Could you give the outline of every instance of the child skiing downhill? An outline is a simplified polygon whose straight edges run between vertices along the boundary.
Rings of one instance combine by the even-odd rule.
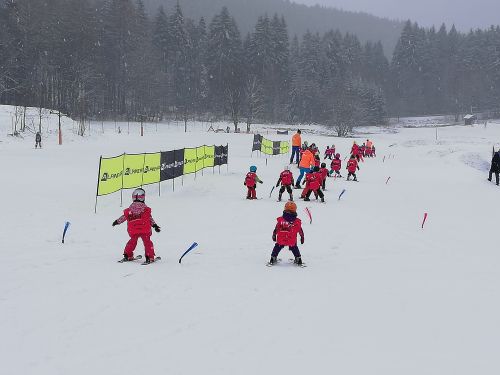
[[[327,177],[328,177],[329,173],[328,169],[326,167],[326,163],[322,163],[319,172],[321,174],[322,180],[322,189],[325,190]]]
[[[257,199],[256,194],[256,186],[257,182],[261,184],[263,183],[256,174],[257,168],[256,166],[250,166],[250,171],[246,176],[244,184],[247,188],[247,195],[246,199]]]
[[[133,203],[125,210],[123,215],[112,223],[113,227],[127,221],[127,229],[130,239],[127,243],[124,250],[124,256],[123,261],[130,261],[134,260],[134,251],[136,247],[138,239],[141,238],[145,248],[145,263],[150,263],[155,261],[155,255],[154,246],[150,238],[152,234],[151,228],[154,228],[157,233],[161,230],[154,220],[151,214],[151,209],[145,203],[145,191],[141,188],[137,188],[132,194]]]
[[[347,164],[348,175],[347,180],[349,181],[351,176],[355,177],[354,178],[354,181],[358,181],[357,178],[356,173],[356,169],[359,170],[360,170],[359,166],[358,165],[358,161],[357,161],[355,156],[353,155],[351,155],[350,159]]]
[[[342,175],[340,174],[341,166],[342,162],[340,158],[341,156],[338,152],[335,156],[334,160],[332,161],[331,166],[330,176],[334,174],[335,172],[335,176],[338,177],[342,178]]]
[[[290,197],[290,201],[293,201],[293,193],[292,186],[294,185],[294,181],[292,172],[290,171],[288,166],[285,166],[285,168],[283,172],[281,172],[280,176],[277,182],[276,186],[277,188],[281,182],[281,187],[279,191],[279,195],[278,200],[281,201],[282,197],[282,195],[286,189]]]
[[[273,233],[272,238],[275,243],[268,266],[272,266],[279,262],[277,258],[280,252],[287,245],[294,255],[294,263],[299,266],[303,266],[300,251],[297,245],[297,235],[300,235],[300,240],[301,244],[304,244],[304,233],[301,224],[301,220],[297,218],[297,205],[293,202],[286,202],[283,215],[277,219],[277,223]]]

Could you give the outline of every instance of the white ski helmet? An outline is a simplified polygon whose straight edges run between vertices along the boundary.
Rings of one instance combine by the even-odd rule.
[[[144,189],[140,188],[138,188],[134,190],[132,194],[132,198],[134,202],[144,202],[145,200],[145,193]]]

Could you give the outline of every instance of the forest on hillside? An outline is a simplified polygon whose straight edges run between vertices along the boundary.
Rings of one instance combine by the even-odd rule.
[[[243,122],[249,127],[254,123],[317,123],[336,127],[341,135],[356,125],[378,125],[384,123],[388,115],[460,114],[470,110],[497,109],[500,98],[500,27],[461,34],[454,28],[426,29],[408,21],[402,31],[391,60],[387,59],[381,42],[361,42],[356,35],[333,30],[321,34],[309,32],[291,38],[286,18],[279,14],[259,16],[250,33],[242,34],[236,21],[227,8],[222,8],[211,20],[186,18],[180,5],[169,11],[162,7],[150,17],[143,2],[128,0],[1,0],[0,5],[0,103],[5,104],[51,108],[80,119],[182,119],[231,120],[236,128]]]

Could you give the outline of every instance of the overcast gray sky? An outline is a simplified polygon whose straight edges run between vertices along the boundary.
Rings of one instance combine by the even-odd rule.
[[[315,4],[328,5],[347,10],[362,11],[379,16],[404,20],[411,19],[424,26],[428,26],[435,25],[439,26],[443,22],[449,25],[455,23],[458,29],[469,31],[467,30],[471,28],[486,28],[493,24],[500,24],[500,0],[291,0],[296,2],[311,5]]]

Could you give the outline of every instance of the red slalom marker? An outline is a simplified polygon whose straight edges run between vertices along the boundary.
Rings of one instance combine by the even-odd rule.
[[[312,215],[310,210],[307,206],[305,209],[306,213],[308,216],[310,220],[310,224],[312,224]]]
[[[424,216],[422,224],[422,229],[424,229],[424,225],[427,219],[428,215],[428,213],[424,213]]]

